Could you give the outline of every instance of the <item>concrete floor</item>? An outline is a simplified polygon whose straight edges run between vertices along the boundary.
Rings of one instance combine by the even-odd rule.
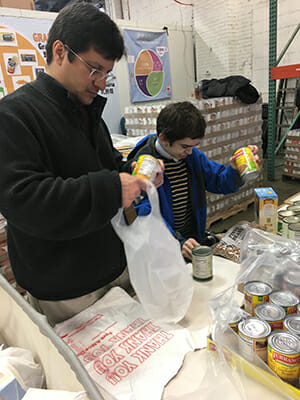
[[[263,159],[263,167],[264,177],[261,187],[272,187],[278,196],[278,205],[282,204],[284,200],[299,192],[300,192],[300,180],[283,176],[282,175],[283,165],[275,168],[275,177],[274,181],[268,180],[267,175],[267,159]],[[248,207],[246,211],[239,212],[239,213],[233,216],[223,220],[219,220],[211,224],[209,230],[215,233],[225,232],[231,227],[237,223],[245,220],[251,222],[255,220],[254,207],[254,203],[251,203]],[[275,166],[283,162],[283,155],[279,155],[276,159]]]

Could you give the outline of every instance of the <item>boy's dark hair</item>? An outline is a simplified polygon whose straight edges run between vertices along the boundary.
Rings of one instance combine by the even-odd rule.
[[[59,13],[51,27],[48,35],[48,39],[46,47],[46,51],[47,55],[46,60],[48,65],[51,63],[53,55],[52,50],[53,43],[58,40],[67,45],[76,53],[85,52],[92,48],[99,53],[105,58],[111,60],[119,60],[124,53],[124,42],[120,31],[116,24],[111,19],[108,15],[98,9],[94,5],[84,2],[70,4],[64,7]],[[70,52],[68,52],[69,61],[72,62],[75,56]]]
[[[157,134],[163,133],[164,135],[171,145],[176,141],[188,137],[192,139],[202,138],[204,135],[206,124],[201,112],[191,103],[186,101],[184,102],[172,103],[163,108],[157,119]]]

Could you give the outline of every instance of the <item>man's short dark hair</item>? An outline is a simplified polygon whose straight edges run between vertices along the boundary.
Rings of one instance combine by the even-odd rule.
[[[119,60],[124,53],[124,43],[123,38],[119,29],[115,23],[108,15],[98,9],[94,5],[83,2],[67,5],[61,10],[50,28],[46,49],[47,56],[46,60],[48,65],[51,63],[53,55],[52,50],[53,43],[58,39],[63,43],[68,45],[74,52],[79,53],[87,51],[92,48],[99,53],[105,58],[109,60]],[[68,55],[70,63],[74,60],[74,55],[70,51]]]
[[[202,138],[204,135],[206,124],[201,112],[191,103],[187,101],[174,103],[168,105],[164,108],[162,110],[158,116],[157,121],[157,134],[163,133],[164,135],[171,145],[174,142],[188,137],[192,139]]]

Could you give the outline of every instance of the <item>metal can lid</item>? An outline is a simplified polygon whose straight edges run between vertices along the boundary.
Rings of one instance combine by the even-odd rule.
[[[299,222],[300,222],[300,217],[296,215],[291,215],[293,216],[288,216],[283,218],[283,222],[287,224],[295,224]]]
[[[271,333],[268,338],[268,345],[276,351],[289,355],[299,354],[300,350],[300,339],[295,335],[289,332],[282,330],[276,330]]]
[[[300,213],[300,205],[291,205],[287,207],[287,210],[291,210],[297,213]]]
[[[288,229],[290,230],[299,232],[300,230],[300,222],[296,223],[289,224],[289,225]]]
[[[244,335],[251,338],[255,339],[259,339],[267,337],[271,332],[271,326],[266,321],[258,319],[259,318],[254,317],[250,317],[246,319],[241,321],[238,325],[238,331]]]
[[[278,211],[278,216],[283,217],[283,218],[286,217],[292,216],[296,215],[294,211],[290,210],[280,210],[282,211]]]
[[[280,306],[276,304],[272,303],[264,302],[266,303],[261,303],[256,305],[254,309],[254,312],[256,316],[257,317],[264,320],[273,322],[282,320],[285,318],[286,314],[285,310]]]
[[[295,286],[299,286],[300,288],[300,270],[298,269],[293,269],[291,270],[290,270],[285,274],[283,278],[285,282],[289,284]]]
[[[244,291],[252,295],[262,296],[265,295],[269,295],[272,291],[272,287],[268,284],[264,282],[260,281],[248,281],[244,286]]]
[[[300,315],[298,314],[290,314],[286,316],[283,322],[284,327],[290,332],[296,334],[296,335],[300,335]]]
[[[197,256],[207,256],[212,254],[212,249],[210,247],[206,246],[197,246],[192,249],[192,255]]]
[[[269,297],[270,302],[277,304],[284,307],[288,307],[295,306],[299,303],[299,299],[292,291],[286,290],[281,290],[283,291],[279,291],[271,293]]]

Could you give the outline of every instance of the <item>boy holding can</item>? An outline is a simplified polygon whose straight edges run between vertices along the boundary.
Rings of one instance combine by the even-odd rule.
[[[164,183],[158,189],[161,213],[170,231],[180,242],[183,255],[185,259],[192,260],[192,249],[205,241],[206,211],[206,192],[226,194],[238,191],[243,182],[238,173],[234,157],[230,157],[228,167],[210,160],[197,147],[200,143],[200,139],[204,136],[206,124],[201,112],[190,102],[185,101],[167,105],[160,113],[157,120],[157,134],[147,136],[138,143],[127,158],[137,160],[140,155],[149,154],[164,161]],[[136,207],[138,215],[147,215],[150,211],[151,206],[147,199],[143,199]],[[255,159],[258,163],[257,146],[249,146],[255,155]]]

